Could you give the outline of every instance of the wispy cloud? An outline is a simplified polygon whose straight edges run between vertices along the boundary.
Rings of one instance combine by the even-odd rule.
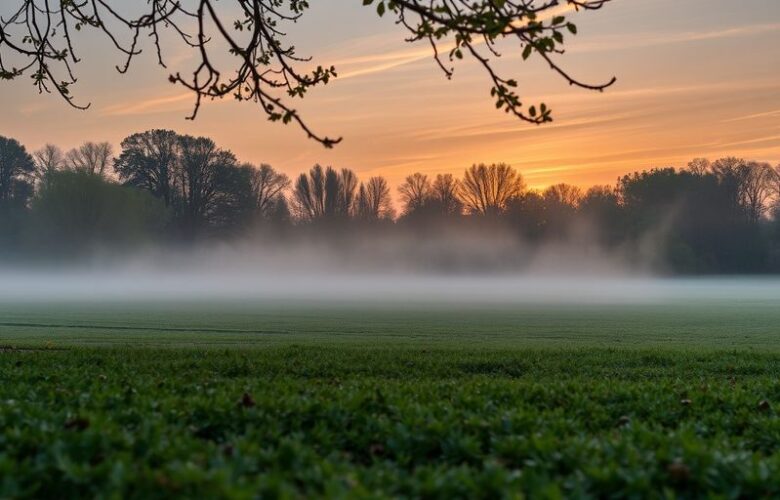
[[[108,116],[118,116],[139,115],[173,110],[183,108],[179,104],[189,101],[193,101],[194,97],[192,93],[183,93],[179,94],[136,101],[124,102],[109,106],[101,110],[102,114]]]
[[[365,56],[348,60],[343,60],[335,64],[337,69],[357,64],[357,68],[339,73],[338,81],[379,73],[425,59],[431,58],[432,56],[430,47],[429,47],[390,54],[381,54],[374,56]],[[451,49],[446,46],[445,50]]]
[[[768,23],[770,24],[747,25],[714,30],[694,32],[693,31],[661,34],[653,33],[627,35],[623,34],[599,37],[587,42],[573,42],[567,47],[567,52],[578,53],[625,50],[664,45],[676,44],[732,38],[755,36],[780,32],[780,23]],[[341,59],[335,58],[335,68],[347,68],[339,75],[338,80],[343,80],[380,73],[423,60],[432,58],[432,52],[429,46],[418,48],[411,48],[405,51],[394,51],[390,53],[369,54]],[[449,44],[440,47],[440,53],[445,54],[453,47]],[[550,12],[549,16],[558,15],[569,8]],[[398,42],[393,37],[392,42]]]
[[[335,65],[337,69],[341,67],[360,66],[353,69],[348,69],[339,75],[338,79],[342,80],[384,72],[388,70],[433,57],[431,46],[426,45],[422,47],[411,48],[404,51],[396,51],[389,53],[370,54],[342,59],[336,59]],[[575,10],[568,4],[547,10],[536,19],[542,21]],[[446,58],[448,52],[454,48],[454,43],[448,42],[438,46],[439,53]],[[481,39],[475,41],[475,46],[486,42]],[[351,45],[352,48],[361,46],[360,42]],[[393,36],[393,42],[397,41]]]
[[[598,37],[591,41],[574,43],[568,48],[566,52],[575,53],[609,51],[624,50],[664,45],[677,44],[732,38],[755,36],[767,34],[780,34],[780,23],[771,23],[769,24],[757,24],[732,27],[722,29],[696,32],[692,31],[675,33],[636,33],[629,36],[623,34]]]
[[[770,111],[750,114],[733,118],[722,120],[722,123],[728,123],[741,121],[767,117],[780,116],[780,109]],[[780,84],[777,85],[780,87]]]
[[[724,147],[729,147],[751,145],[767,142],[772,142],[776,144],[780,139],[780,135],[776,134],[775,135],[771,135],[736,141],[726,142],[718,145]]]

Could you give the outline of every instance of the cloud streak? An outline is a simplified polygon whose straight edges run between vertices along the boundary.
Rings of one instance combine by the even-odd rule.
[[[602,52],[634,49],[665,45],[683,44],[702,41],[708,41],[732,38],[756,36],[780,33],[780,22],[770,24],[746,25],[716,30],[693,32],[667,33],[662,34],[652,33],[634,34],[629,37],[625,35],[614,35],[601,37],[592,41],[574,44],[566,52],[575,53]]]
[[[628,37],[624,34],[601,37],[592,41],[571,43],[566,52],[573,53],[584,53],[625,50],[686,43],[771,34],[780,32],[780,23],[747,25],[707,31],[658,34],[653,33],[635,34]],[[403,66],[433,57],[429,46],[390,53],[370,54],[338,60],[335,64],[336,68],[344,67],[351,68],[339,75],[338,80],[341,81],[358,77],[379,74]],[[452,43],[441,47],[440,53],[444,54],[452,48]]]
[[[178,104],[185,102],[192,102],[194,98],[193,93],[184,93],[141,100],[134,100],[116,104],[106,107],[101,111],[104,116],[123,116],[148,114],[174,110],[170,105],[176,105],[175,110],[184,108]]]

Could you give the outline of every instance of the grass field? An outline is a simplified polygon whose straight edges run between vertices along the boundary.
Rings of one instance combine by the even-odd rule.
[[[633,497],[706,496],[732,498],[780,495],[780,308],[775,300],[727,301],[613,306],[446,307],[417,304],[391,307],[167,304],[104,305],[74,304],[2,305],[0,311],[0,498],[33,497],[317,497]]]

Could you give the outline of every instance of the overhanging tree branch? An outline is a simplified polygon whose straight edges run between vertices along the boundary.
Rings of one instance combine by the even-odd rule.
[[[337,75],[334,66],[308,69],[310,59],[298,56],[283,31],[284,25],[297,22],[309,6],[308,0],[231,0],[230,6],[216,0],[147,0],[141,13],[127,14],[118,0],[16,0],[20,6],[0,21],[0,79],[11,80],[29,73],[40,93],[57,93],[72,106],[83,110],[90,106],[76,101],[69,88],[77,82],[73,66],[78,63],[76,33],[88,28],[102,34],[123,57],[123,62],[115,67],[121,73],[127,72],[133,59],[141,53],[141,36],[149,36],[155,51],[158,64],[165,68],[163,31],[169,32],[195,51],[198,57],[191,74],[172,73],[168,80],[193,92],[195,102],[189,119],[195,119],[204,99],[233,98],[257,103],[270,120],[296,124],[312,139],[330,148],[342,140],[315,133],[290,103],[290,99],[303,98],[310,88],[327,83]],[[552,119],[547,105],[525,107],[516,92],[517,80],[503,76],[494,69],[492,61],[500,55],[495,46],[500,39],[517,39],[523,60],[536,53],[559,75],[575,86],[600,91],[614,83],[614,79],[600,85],[589,85],[569,75],[552,57],[562,52],[564,33],[576,34],[576,27],[555,10],[565,4],[576,9],[597,10],[610,0],[472,0],[361,0],[364,5],[374,5],[380,16],[390,12],[410,34],[408,42],[425,41],[431,45],[434,59],[448,78],[453,75],[452,62],[467,55],[472,56],[487,73],[492,83],[491,95],[496,99],[496,106],[525,121],[540,124]],[[226,17],[237,8],[238,17],[230,23]]]

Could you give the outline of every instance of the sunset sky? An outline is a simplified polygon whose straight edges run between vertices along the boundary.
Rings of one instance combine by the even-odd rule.
[[[171,128],[183,133],[207,135],[245,161],[269,164],[291,175],[296,175],[316,163],[351,168],[361,176],[383,175],[395,186],[410,172],[461,174],[470,163],[506,161],[520,170],[532,188],[562,181],[582,185],[613,184],[619,174],[657,166],[681,166],[695,156],[714,158],[727,154],[780,164],[780,0],[615,0],[600,11],[574,14],[581,35],[569,39],[562,62],[575,76],[595,84],[616,76],[619,82],[603,94],[572,88],[537,61],[522,62],[516,45],[502,45],[503,58],[496,66],[519,81],[523,101],[545,102],[553,109],[554,123],[540,126],[522,123],[494,109],[487,77],[470,59],[457,63],[453,79],[449,82],[434,63],[428,46],[404,43],[405,32],[386,17],[381,19],[358,0],[318,0],[290,34],[300,53],[313,56],[316,64],[335,65],[341,77],[329,85],[315,90],[296,106],[318,133],[344,137],[344,142],[330,151],[307,139],[297,127],[269,123],[255,105],[229,101],[207,103],[195,123],[184,119],[192,108],[192,96],[166,82],[169,71],[155,65],[149,49],[125,77],[112,68],[122,59],[102,43],[81,50],[80,83],[73,89],[79,100],[93,103],[89,112],[75,111],[53,96],[39,96],[28,80],[0,85],[0,134],[17,138],[32,151],[50,141],[66,149],[86,140],[118,142],[130,133],[153,128]],[[190,51],[175,46],[167,55],[173,69],[187,70],[194,60]]]

